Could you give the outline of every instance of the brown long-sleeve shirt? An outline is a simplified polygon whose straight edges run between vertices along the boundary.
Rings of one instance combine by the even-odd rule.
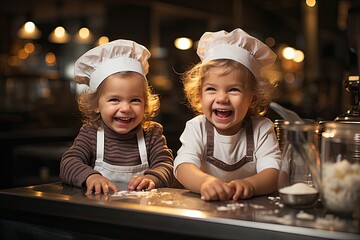
[[[75,139],[73,145],[63,154],[60,165],[60,179],[64,182],[71,185],[80,187],[84,186],[88,176],[99,172],[94,169],[96,157],[97,129],[92,126],[83,126],[80,130],[78,135]],[[149,168],[143,173],[153,179],[157,187],[168,187],[172,184],[173,178],[173,156],[172,152],[167,146],[166,139],[163,135],[163,127],[159,123],[151,122],[151,126],[144,133],[146,147],[148,158]],[[140,165],[141,161],[138,147],[136,134],[140,126],[125,134],[118,134],[103,124],[105,136],[104,145],[104,161],[112,165],[127,166]]]

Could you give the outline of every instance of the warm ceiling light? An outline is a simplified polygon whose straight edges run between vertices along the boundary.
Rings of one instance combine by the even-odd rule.
[[[307,6],[312,7],[314,7],[316,4],[316,0],[307,0],[305,1]]]
[[[301,50],[296,50],[295,53],[293,60],[294,61],[298,63],[303,62],[305,57],[304,54]]]
[[[181,50],[187,50],[191,48],[193,44],[192,40],[188,38],[182,37],[181,38],[177,38],[174,42],[175,47]]]
[[[89,29],[85,27],[84,27],[79,30],[77,35],[76,36],[76,41],[79,43],[87,44],[92,42],[93,38],[93,36]]]
[[[40,38],[41,34],[40,30],[39,30],[33,22],[29,21],[28,21],[18,30],[17,34],[19,38],[26,39],[36,39]]]
[[[49,36],[49,41],[55,43],[63,44],[64,43],[68,43],[70,41],[70,37],[68,33],[67,32],[64,27],[60,26],[57,26]]]
[[[20,49],[18,52],[18,57],[23,60],[25,60],[29,55],[24,49]]]
[[[54,53],[50,52],[46,54],[45,57],[45,61],[48,66],[54,66],[56,63],[56,55]]]
[[[90,33],[89,29],[84,27],[85,28],[81,28],[78,33],[81,38],[84,39],[88,38],[90,35]]]
[[[285,47],[282,52],[282,56],[286,59],[288,60],[292,60],[294,58],[295,54],[295,49],[291,47]]]
[[[98,39],[96,44],[99,45],[105,44],[109,42],[109,38],[106,36],[102,36]]]
[[[30,54],[34,53],[35,49],[35,45],[33,43],[29,42],[30,43],[26,43],[24,46],[24,49],[26,53]]]

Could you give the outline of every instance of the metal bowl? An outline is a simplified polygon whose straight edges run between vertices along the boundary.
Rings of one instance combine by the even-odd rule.
[[[308,207],[313,205],[318,201],[319,193],[303,194],[290,194],[280,193],[280,197],[282,202],[286,205],[296,207]]]

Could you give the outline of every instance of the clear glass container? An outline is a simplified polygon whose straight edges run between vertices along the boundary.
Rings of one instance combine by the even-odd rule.
[[[325,129],[322,134],[321,147],[321,167],[322,193],[325,206],[330,210],[337,212],[348,213],[356,212],[360,210],[360,123],[331,122],[327,122],[325,125]]]
[[[279,147],[282,153],[285,144],[286,138],[286,132],[284,128],[282,127],[286,124],[289,124],[289,122],[283,119],[276,119],[274,122],[275,131],[276,133],[277,139],[279,143]]]
[[[284,146],[282,150],[282,157],[278,181],[278,188],[280,192],[283,188],[289,187],[297,183],[303,183],[318,190],[320,186],[320,176],[319,172],[320,166],[320,158],[318,146],[318,142],[320,125],[314,121],[310,120],[305,120],[302,122],[292,122],[284,121],[281,126],[283,130],[285,138]]]

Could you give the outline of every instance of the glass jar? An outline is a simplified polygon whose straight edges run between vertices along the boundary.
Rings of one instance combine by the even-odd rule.
[[[360,123],[328,122],[325,125],[325,129],[322,134],[321,147],[321,167],[322,193],[325,206],[330,210],[337,212],[350,213],[360,210]]]
[[[277,139],[279,144],[279,149],[280,147],[281,152],[283,152],[283,149],[285,145],[286,139],[286,132],[284,128],[282,127],[286,124],[289,124],[289,122],[283,119],[276,119],[274,122],[274,126]]]
[[[320,125],[314,121],[310,120],[305,120],[302,122],[290,122],[286,121],[282,123],[282,128],[286,137],[284,146],[282,152],[282,157],[278,181],[278,189],[284,188],[299,183],[304,183],[319,190],[320,184],[320,158],[318,148],[318,132],[320,128]]]

